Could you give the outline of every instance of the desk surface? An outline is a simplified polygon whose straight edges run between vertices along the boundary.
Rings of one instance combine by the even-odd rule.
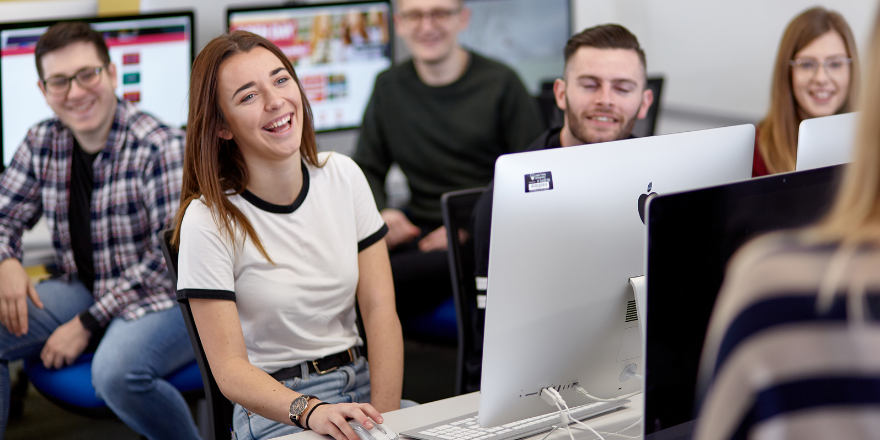
[[[472,393],[391,412],[383,414],[385,424],[397,432],[401,432],[469,413],[476,412],[479,406],[479,393]],[[587,424],[598,431],[609,432],[615,432],[636,422],[642,415],[642,405],[643,395],[639,394],[630,399],[631,403],[624,406],[622,410],[588,420]],[[328,440],[332,437],[317,434],[312,431],[307,431],[302,433],[278,437],[277,440]],[[596,438],[594,434],[578,430],[573,430],[574,436],[583,440]],[[567,432],[563,430],[557,430],[547,440],[559,440],[568,438]],[[642,429],[640,425],[622,433],[631,436],[639,436]],[[538,434],[543,437],[546,433]]]

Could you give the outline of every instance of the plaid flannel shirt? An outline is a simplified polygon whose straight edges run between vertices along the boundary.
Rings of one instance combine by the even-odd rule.
[[[119,102],[105,147],[98,155],[94,164],[94,189],[92,193],[91,222],[95,276],[93,291],[95,303],[80,315],[85,324],[105,326],[115,317],[120,316],[127,320],[137,319],[148,313],[173,307],[175,303],[173,286],[161,252],[159,231],[168,225],[179,206],[182,176],[184,132],[170,128],[126,102]],[[33,227],[41,215],[45,216],[55,247],[55,261],[65,280],[75,279],[77,271],[71,246],[71,233],[68,220],[71,159],[74,140],[71,131],[56,118],[39,123],[30,129],[9,166],[0,177],[0,260],[22,257],[22,231]],[[96,322],[86,323],[89,314]]]

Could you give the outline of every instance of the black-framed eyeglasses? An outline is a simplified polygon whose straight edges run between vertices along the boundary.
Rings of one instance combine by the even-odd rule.
[[[806,76],[811,77],[817,73],[820,65],[824,67],[826,73],[830,76],[838,76],[848,72],[848,68],[854,59],[840,56],[828,57],[823,61],[808,57],[796,59],[789,62],[795,73]]]
[[[106,69],[107,65],[96,67],[88,67],[81,69],[71,76],[57,75],[41,80],[49,93],[56,94],[65,94],[70,88],[71,81],[75,79],[81,88],[90,89],[96,86],[100,81],[100,75],[102,70]]]
[[[453,9],[433,9],[429,11],[421,11],[417,10],[401,12],[399,16],[406,25],[415,25],[422,21],[423,18],[427,18],[438,24],[442,24],[449,20],[450,17],[461,12],[461,7]]]

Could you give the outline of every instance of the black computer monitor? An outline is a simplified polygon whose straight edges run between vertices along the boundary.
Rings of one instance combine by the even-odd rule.
[[[645,439],[690,439],[693,431],[698,410],[696,403],[697,374],[704,340],[716,297],[722,284],[728,260],[739,247],[758,235],[776,230],[801,227],[817,221],[830,207],[844,165],[772,176],[717,187],[658,197],[650,202],[648,215],[647,268],[647,315],[645,405]]]
[[[472,12],[470,26],[458,36],[462,45],[481,54],[503,62],[515,70],[532,96],[538,96],[541,91],[541,82],[561,78],[564,67],[563,50],[571,33],[571,11],[570,0],[466,0],[465,4]]]
[[[168,125],[180,127],[186,124],[188,111],[188,90],[190,71],[194,55],[193,28],[193,14],[190,10],[170,13],[96,18],[92,17],[67,20],[63,21],[87,21],[103,35],[108,47],[111,60],[117,67],[118,85],[115,93],[122,99],[133,102]],[[37,40],[56,21],[0,23],[0,133],[3,168],[8,165],[29,128],[54,114],[37,86],[38,78],[34,58],[34,52]]]
[[[392,65],[392,33],[390,20],[391,12],[390,1],[375,1],[238,8],[230,8],[227,13],[228,30],[247,30],[269,39],[285,53],[293,64],[312,109],[316,132],[322,132],[359,127],[373,90],[376,77]]]

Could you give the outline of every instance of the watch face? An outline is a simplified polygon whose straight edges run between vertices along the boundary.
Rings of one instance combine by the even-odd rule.
[[[309,397],[305,396],[301,396],[293,400],[292,404],[291,402],[290,413],[293,416],[297,416],[301,415],[306,408],[308,404]]]

